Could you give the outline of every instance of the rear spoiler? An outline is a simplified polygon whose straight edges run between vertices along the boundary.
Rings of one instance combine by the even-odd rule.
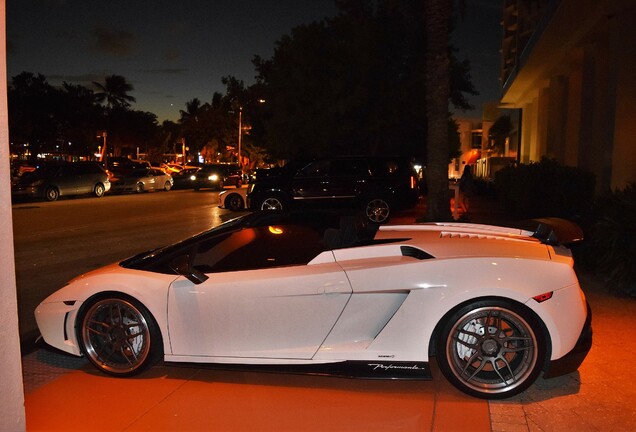
[[[548,245],[556,245],[561,244],[568,245],[582,241],[584,237],[582,229],[576,224],[568,220],[560,218],[538,218],[521,222],[521,225],[529,229],[529,231],[533,231],[533,237]]]

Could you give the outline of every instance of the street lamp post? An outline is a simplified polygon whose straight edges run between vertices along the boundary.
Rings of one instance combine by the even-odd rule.
[[[241,150],[242,140],[242,107],[239,107],[239,111],[238,130],[238,159],[239,167],[242,168]]]
[[[106,154],[107,150],[107,132],[103,131],[101,135],[102,136],[96,136],[99,138],[103,138],[103,145],[100,152],[100,162],[103,162],[105,170],[106,169],[108,169],[107,164]]]
[[[186,150],[185,137],[183,137],[181,138],[182,150],[182,164],[185,169],[186,163]]]

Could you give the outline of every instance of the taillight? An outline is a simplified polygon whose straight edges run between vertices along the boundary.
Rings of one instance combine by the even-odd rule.
[[[416,178],[414,176],[410,176],[410,187],[411,189],[415,189],[416,187]]]

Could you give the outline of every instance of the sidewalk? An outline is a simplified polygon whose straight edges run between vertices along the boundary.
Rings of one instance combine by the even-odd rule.
[[[137,377],[125,379],[106,377],[85,363],[80,368],[63,373],[56,378],[26,392],[26,408],[27,430],[102,431],[411,431],[450,431],[455,430],[490,431],[488,402],[471,398],[458,392],[440,377],[430,381],[357,380],[340,378],[158,366]],[[24,372],[28,374],[28,362],[27,358]]]
[[[433,381],[368,381],[314,376],[288,375],[165,366],[158,366],[137,377],[125,379],[111,378],[97,372],[85,360],[41,348],[23,358],[27,430],[102,431],[206,431],[436,431],[619,431],[636,430],[636,388],[632,385],[636,372],[636,342],[630,331],[636,327],[636,300],[610,295],[598,278],[581,274],[580,281],[593,310],[594,345],[578,372],[550,380],[539,379],[530,389],[518,396],[504,401],[488,402],[466,396],[452,388],[432,363]],[[486,198],[475,198],[472,203],[470,221],[478,223],[505,222],[505,213],[497,210],[496,203]],[[390,223],[411,223],[425,212],[422,204],[415,209],[395,216]]]

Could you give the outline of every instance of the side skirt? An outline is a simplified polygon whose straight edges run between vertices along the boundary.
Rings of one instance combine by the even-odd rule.
[[[166,364],[205,369],[230,370],[274,373],[297,374],[366,379],[426,380],[433,380],[428,362],[397,362],[375,361],[344,361],[344,362],[298,365],[258,365],[236,364],[206,363],[196,363],[166,362]]]

